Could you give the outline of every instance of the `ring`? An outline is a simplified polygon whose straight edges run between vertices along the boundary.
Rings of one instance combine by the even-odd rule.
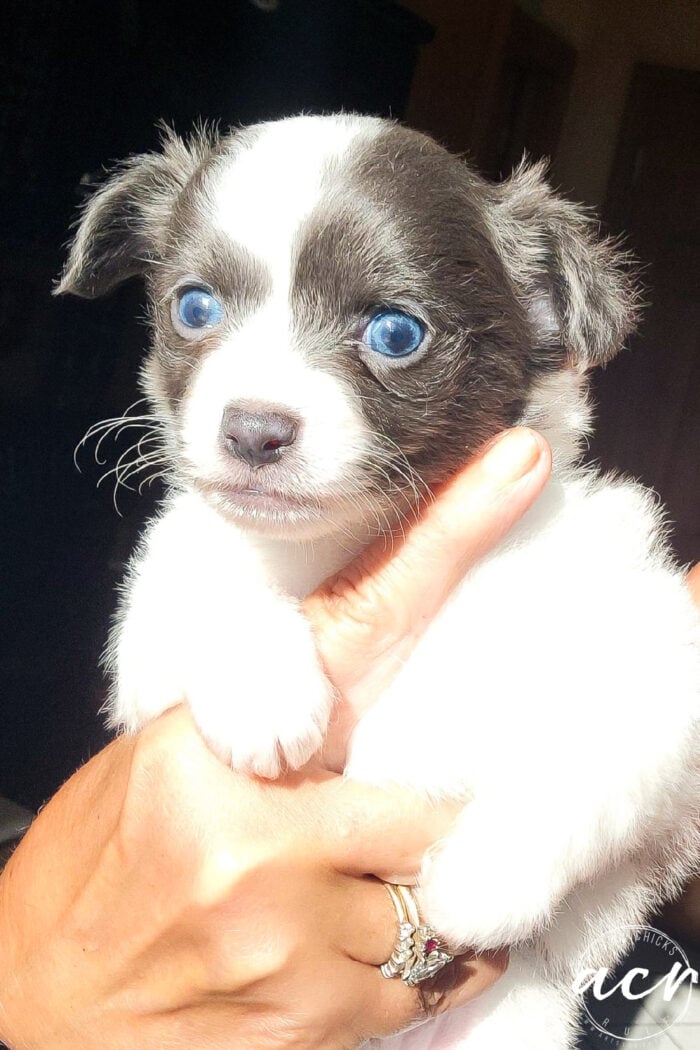
[[[453,955],[447,951],[434,930],[429,926],[421,922],[417,904],[411,888],[407,886],[383,883],[388,892],[396,911],[399,925],[396,942],[390,957],[379,969],[385,978],[400,977],[408,986],[413,987],[434,976],[453,960]]]

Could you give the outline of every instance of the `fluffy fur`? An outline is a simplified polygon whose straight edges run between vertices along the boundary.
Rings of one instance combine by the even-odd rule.
[[[359,724],[351,743],[347,775],[376,783],[395,781],[435,796],[470,796],[453,833],[426,857],[419,885],[423,915],[451,942],[478,948],[512,945],[511,970],[491,991],[467,1007],[376,1046],[449,1050],[564,1050],[572,1045],[577,1005],[569,986],[578,970],[610,964],[626,947],[626,928],[675,891],[696,862],[700,791],[697,764],[698,658],[696,617],[664,542],[661,512],[651,495],[633,483],[601,477],[578,466],[581,439],[589,427],[585,371],[617,353],[635,318],[635,293],[623,259],[583,212],[550,192],[539,166],[523,167],[499,186],[489,184],[426,137],[377,118],[340,116],[297,118],[186,142],[167,132],[161,153],[132,158],[109,178],[86,207],[58,290],[92,297],[137,273],[146,277],[151,303],[153,345],[144,366],[143,385],[162,424],[175,485],[132,562],[107,660],[114,679],[111,720],[131,731],[185,697],[205,737],[227,762],[267,777],[302,763],[320,746],[333,702],[297,601],[374,537],[405,518],[487,438],[521,420],[539,428],[553,444],[555,472],[542,497],[501,546],[471,572],[431,626],[393,685]],[[284,413],[297,427],[295,441],[265,467],[254,469],[230,452],[221,423],[230,406]],[[378,306],[405,309],[422,320],[428,333],[421,349],[406,359],[383,359],[362,341],[363,328]],[[172,320],[172,305],[183,285],[208,286],[225,307],[217,328],[183,336]]]

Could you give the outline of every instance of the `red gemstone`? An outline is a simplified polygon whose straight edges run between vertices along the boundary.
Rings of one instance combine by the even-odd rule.
[[[425,943],[425,950],[426,954],[430,954],[438,948],[438,942],[433,938],[429,938]]]

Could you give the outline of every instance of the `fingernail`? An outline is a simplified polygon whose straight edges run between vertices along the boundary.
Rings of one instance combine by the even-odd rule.
[[[483,461],[483,468],[494,479],[502,483],[512,483],[521,479],[533,469],[541,454],[541,447],[534,433],[526,428],[510,431],[497,441],[485,454]]]

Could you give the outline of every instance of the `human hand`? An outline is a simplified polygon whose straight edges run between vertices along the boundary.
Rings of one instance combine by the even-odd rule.
[[[182,1047],[329,1050],[358,1046],[367,1037],[391,1032],[421,1015],[421,997],[398,980],[384,980],[377,968],[391,953],[396,930],[395,913],[382,883],[364,875],[367,870],[401,879],[417,868],[425,848],[446,829],[447,818],[416,797],[354,784],[319,770],[270,783],[232,773],[207,748],[184,707],[168,712],[136,737],[121,737],[75,774],[40,814],[0,878],[0,1037],[13,1050],[152,1050]],[[462,960],[462,985],[454,1003],[464,1002],[495,981],[505,967],[504,955]]]

